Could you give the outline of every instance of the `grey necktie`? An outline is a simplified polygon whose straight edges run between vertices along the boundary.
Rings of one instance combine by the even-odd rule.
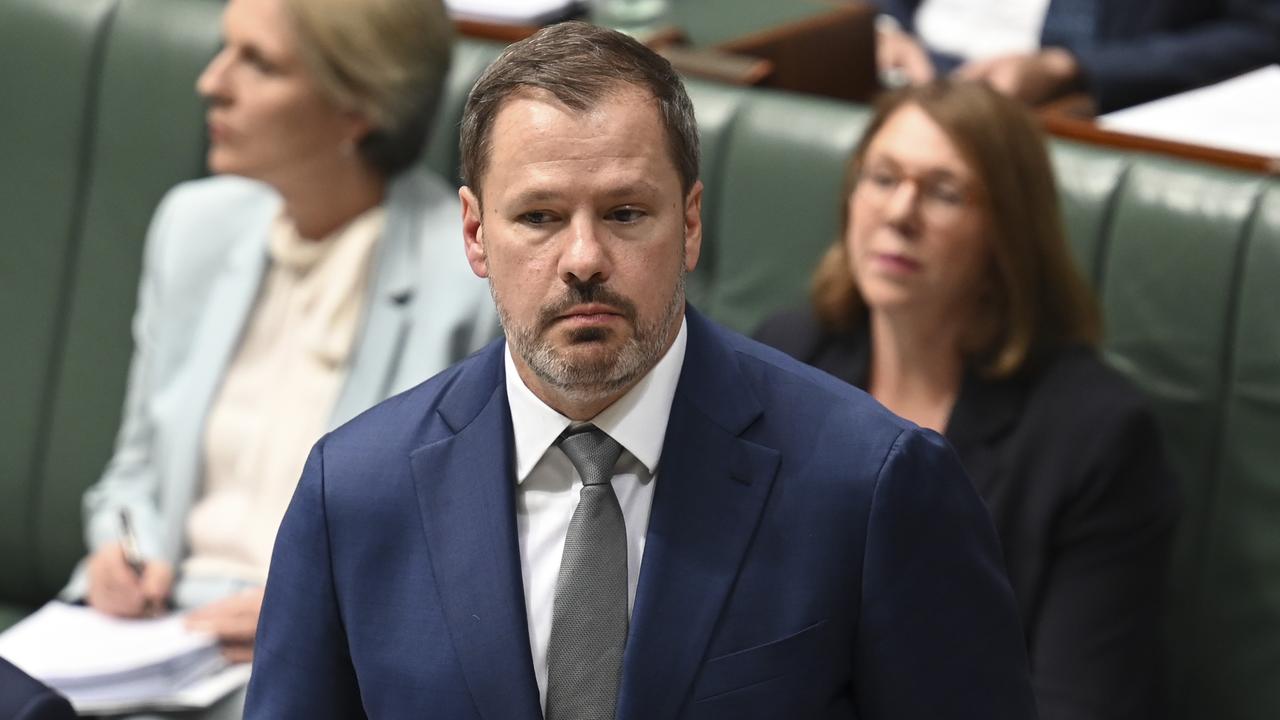
[[[628,625],[627,554],[625,524],[618,501],[610,482],[622,447],[599,428],[589,425],[567,432],[558,443],[584,480],[579,502],[571,520],[557,580],[547,662],[546,720],[613,720]]]

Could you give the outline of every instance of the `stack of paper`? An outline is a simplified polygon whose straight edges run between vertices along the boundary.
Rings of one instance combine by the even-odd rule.
[[[453,18],[505,24],[540,25],[562,19],[576,12],[579,8],[578,0],[445,0],[446,6]]]
[[[249,666],[227,666],[212,636],[186,631],[182,616],[134,620],[112,618],[85,607],[52,602],[0,635],[0,656],[67,696],[80,714],[207,707],[222,696],[247,682]]]
[[[1280,133],[1277,129],[1280,116],[1280,65],[1272,65],[1214,85],[1190,91],[1105,115],[1098,119],[1100,126],[1111,130],[1259,155],[1280,159]]]

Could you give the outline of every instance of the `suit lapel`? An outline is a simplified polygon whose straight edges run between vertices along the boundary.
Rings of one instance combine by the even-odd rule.
[[[224,268],[207,297],[207,307],[190,346],[201,350],[193,354],[182,381],[174,384],[184,389],[184,398],[175,405],[183,410],[175,414],[171,431],[175,444],[167,455],[185,466],[165,468],[169,477],[184,479],[201,477],[200,466],[204,458],[202,447],[205,422],[216,391],[230,363],[261,285],[267,265],[265,230],[246,238],[233,249]],[[169,484],[167,489],[173,493],[175,507],[188,508],[194,502],[194,494],[200,484],[182,481]],[[185,530],[184,513],[173,513],[173,521],[167,524],[166,547],[176,549],[182,546],[182,534]],[[264,214],[263,228],[269,224],[269,215]]]
[[[685,361],[667,429],[646,540],[645,551],[625,656],[618,711],[621,720],[651,720],[675,717],[690,688],[761,515],[778,466],[778,453],[738,437],[761,413],[731,349],[712,336],[716,331],[692,309],[688,311],[689,334]]]
[[[438,595],[449,627],[451,639],[479,715],[490,720],[534,720],[541,717],[538,691],[532,665],[518,546],[515,528],[513,450],[511,421],[502,376],[502,344],[492,345],[483,361],[469,366],[442,402],[439,413],[456,434],[418,449],[412,456],[412,467]]]
[[[352,358],[352,364],[330,418],[330,429],[335,428],[396,391],[395,380],[410,322],[410,311],[416,286],[414,274],[418,267],[416,241],[419,236],[416,217],[398,185],[393,184],[389,190],[386,226],[378,248],[359,337]]]

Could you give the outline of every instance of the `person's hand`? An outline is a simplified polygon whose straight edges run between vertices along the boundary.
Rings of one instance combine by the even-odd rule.
[[[253,647],[264,592],[262,588],[252,588],[211,603],[192,612],[187,616],[186,623],[188,629],[208,633],[216,637],[226,658],[235,663],[252,661]]]
[[[928,82],[934,78],[934,68],[923,46],[913,37],[900,29],[886,28],[876,29],[876,53],[877,71],[884,85],[891,87],[909,84],[920,84]]]
[[[113,616],[134,618],[158,614],[165,606],[173,583],[173,570],[170,564],[158,561],[146,561],[141,576],[126,562],[123,550],[119,543],[109,543],[100,548],[90,556],[87,563],[88,585],[87,602],[89,606]]]
[[[985,81],[999,92],[1033,105],[1044,102],[1064,93],[1078,82],[1080,74],[1079,66],[1073,54],[1063,48],[1048,48],[1031,54],[1009,54],[966,63],[953,71],[956,76],[965,79]]]

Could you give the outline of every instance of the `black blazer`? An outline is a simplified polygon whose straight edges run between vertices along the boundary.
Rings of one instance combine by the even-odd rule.
[[[991,381],[967,372],[945,433],[990,511],[999,534],[1026,637],[1041,720],[1162,718],[1162,620],[1166,570],[1177,506],[1176,489],[1165,464],[1157,426],[1139,391],[1087,349],[1078,346],[1054,353],[1014,379]],[[856,386],[866,386],[871,343],[865,331],[839,335],[824,331],[810,310],[778,314],[760,326],[756,338]]]
[[[75,720],[76,714],[67,700],[4,659],[0,657],[0,720]]]

